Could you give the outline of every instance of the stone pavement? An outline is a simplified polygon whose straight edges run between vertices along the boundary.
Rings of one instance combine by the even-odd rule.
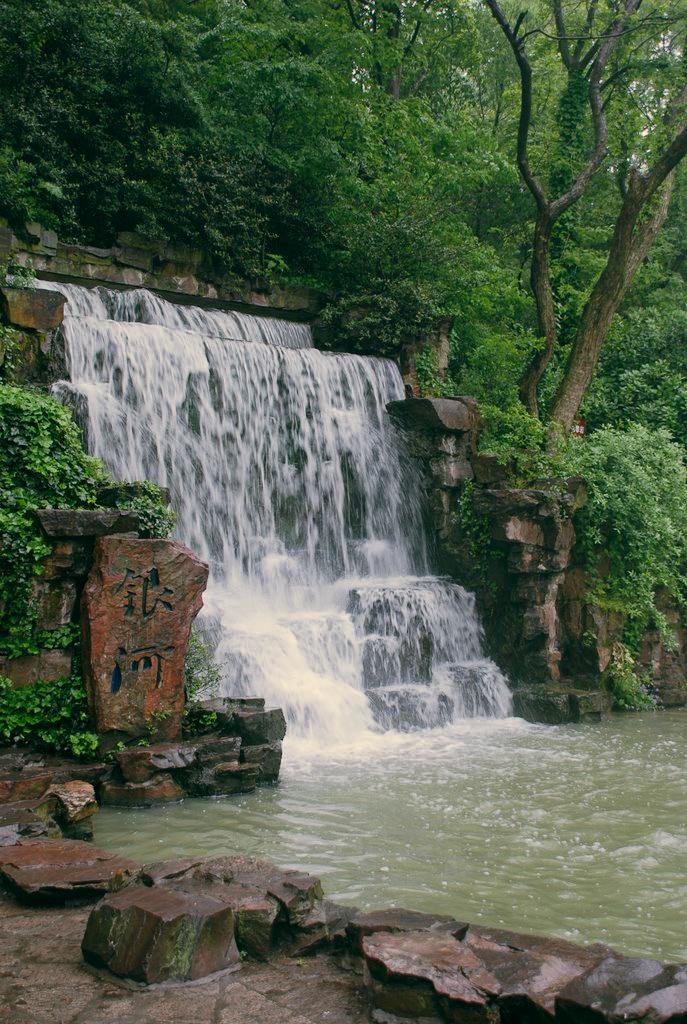
[[[300,958],[276,957],[268,963],[244,963],[234,972],[191,985],[143,989],[87,967],[79,949],[91,907],[37,909],[20,906],[0,894],[0,1023],[5,1024],[208,1024],[366,1024],[369,1020],[366,1000],[359,975],[340,970],[329,955]]]

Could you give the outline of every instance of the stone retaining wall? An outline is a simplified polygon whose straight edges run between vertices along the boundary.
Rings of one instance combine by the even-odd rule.
[[[420,472],[424,473],[430,508],[429,534],[434,539],[438,569],[476,592],[491,655],[508,673],[515,686],[515,711],[528,719],[553,723],[599,717],[611,704],[603,683],[614,645],[622,637],[623,617],[596,607],[588,601],[589,582],[575,546],[574,515],[587,499],[583,480],[544,481],[536,487],[516,488],[506,485],[505,472],[494,457],[478,453],[479,415],[474,398],[452,399],[409,399],[388,404],[389,412],[406,435]],[[639,662],[648,672],[664,706],[687,705],[687,632],[679,612],[663,594],[664,613],[675,630],[677,648],[669,652],[654,631],[645,635]],[[601,556],[598,571],[605,571]]]

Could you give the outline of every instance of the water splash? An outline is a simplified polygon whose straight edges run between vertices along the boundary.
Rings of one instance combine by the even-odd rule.
[[[345,742],[365,730],[439,726],[460,717],[503,716],[510,712],[510,692],[496,665],[484,658],[474,598],[457,585],[430,575],[423,531],[421,494],[384,408],[404,393],[396,365],[387,360],[315,351],[308,326],[273,319],[174,305],[143,290],[123,292],[58,285],[68,298],[64,327],[69,380],[56,385],[57,394],[75,405],[85,422],[90,450],[120,479],[150,479],[170,488],[180,537],[211,564],[211,580],[206,599],[206,623],[213,629],[228,694],[260,693],[285,708],[293,733],[319,742]]]

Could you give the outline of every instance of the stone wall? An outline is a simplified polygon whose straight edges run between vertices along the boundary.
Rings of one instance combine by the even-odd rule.
[[[585,482],[578,478],[542,482],[534,488],[513,488],[505,482],[505,473],[494,457],[478,453],[479,415],[474,398],[410,399],[389,404],[388,411],[406,435],[419,472],[423,472],[429,500],[428,534],[434,539],[437,568],[477,593],[489,652],[509,676],[515,688],[515,712],[528,719],[553,723],[597,718],[611,706],[604,682],[614,645],[622,638],[622,615],[600,609],[588,600],[589,582],[575,546],[574,514],[586,502]],[[648,672],[665,706],[687,705],[687,633],[679,612],[663,594],[664,613],[676,631],[677,649],[668,651],[656,632],[645,634],[639,662]],[[597,570],[605,571],[602,556]]]

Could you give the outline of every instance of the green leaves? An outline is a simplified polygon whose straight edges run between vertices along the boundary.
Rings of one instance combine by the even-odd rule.
[[[52,752],[71,754],[77,758],[92,759],[97,751],[98,736],[91,731],[86,693],[80,678],[76,676],[47,683],[39,682],[32,686],[14,689],[10,681],[0,676],[0,744],[30,744]]]

